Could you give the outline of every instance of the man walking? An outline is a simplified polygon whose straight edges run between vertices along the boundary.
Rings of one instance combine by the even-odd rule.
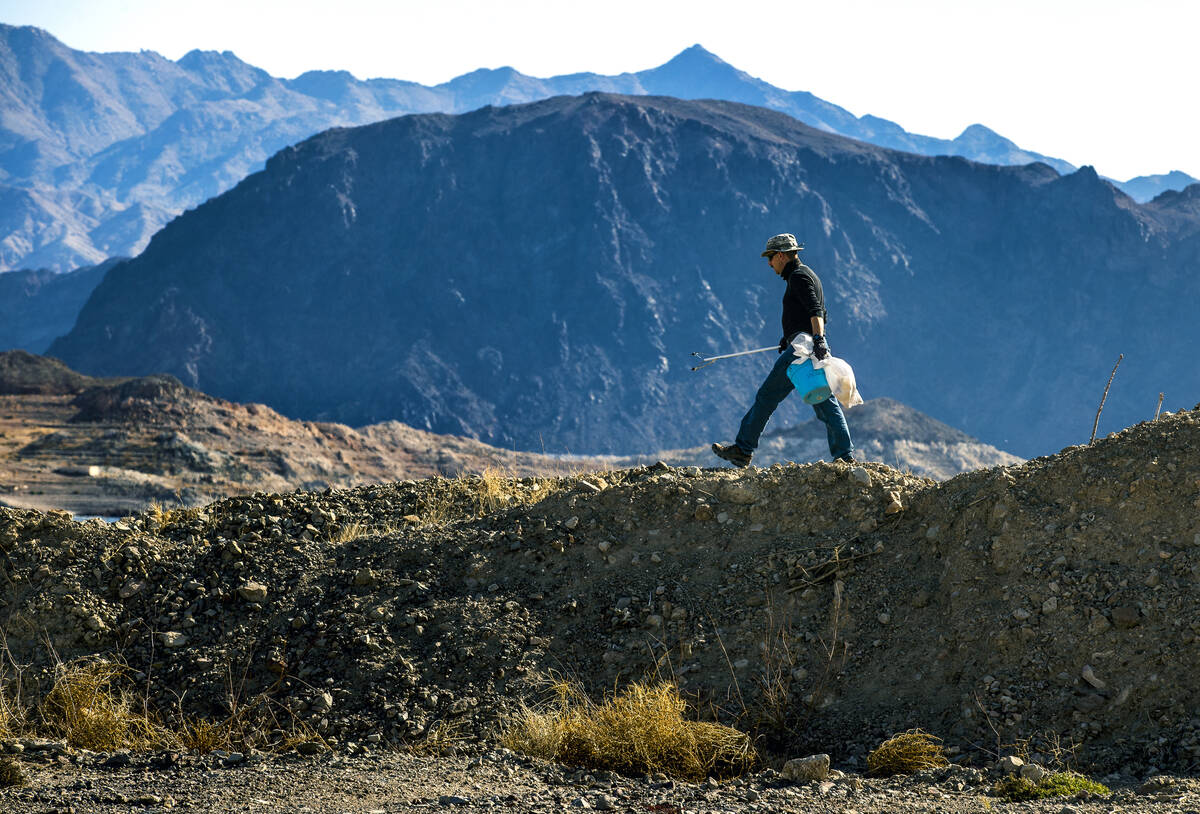
[[[798,251],[802,249],[792,234],[781,234],[769,238],[762,253],[776,274],[786,281],[782,315],[783,337],[780,342],[780,356],[758,391],[753,404],[742,420],[735,442],[730,445],[712,444],[712,450],[719,457],[741,468],[749,465],[762,433],[772,413],[794,387],[787,375],[787,367],[797,358],[790,343],[801,332],[810,333],[813,338],[813,357],[819,361],[830,355],[824,327],[826,313],[821,283],[814,271],[798,260]],[[828,399],[812,406],[816,415],[826,425],[830,454],[835,460],[853,462],[853,447],[845,417],[836,398],[831,395]]]

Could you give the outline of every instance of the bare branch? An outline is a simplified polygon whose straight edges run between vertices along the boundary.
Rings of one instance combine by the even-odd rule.
[[[1120,354],[1107,383],[1099,406],[1097,412],[1089,444],[1093,443],[1095,438],[1101,413],[1114,377],[1118,367],[1123,359],[1123,353]]]

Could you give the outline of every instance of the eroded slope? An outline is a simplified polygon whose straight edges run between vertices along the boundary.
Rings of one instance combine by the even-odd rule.
[[[541,676],[552,671],[577,676],[595,693],[649,673],[673,676],[709,710],[758,728],[768,742],[853,758],[884,735],[918,724],[968,752],[1031,736],[1034,750],[1076,741],[1086,762],[1189,770],[1200,747],[1192,714],[1198,699],[1194,578],[1200,566],[1200,412],[1181,412],[1052,457],[964,475],[939,484],[878,465],[811,464],[744,471],[653,466],[556,480],[432,479],[335,491],[239,496],[198,509],[104,525],[9,509],[0,513],[4,565],[3,628],[13,657],[31,681],[49,664],[48,640],[61,658],[118,653],[140,672],[160,710],[217,716],[230,701],[266,695],[277,717],[295,716],[340,742],[411,740],[448,721],[482,737],[513,703],[538,696]]]

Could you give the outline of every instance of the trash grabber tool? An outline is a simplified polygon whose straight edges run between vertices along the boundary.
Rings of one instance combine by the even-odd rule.
[[[773,346],[708,357],[704,356],[698,352],[693,352],[691,355],[700,359],[702,363],[690,369],[696,371],[714,363],[717,360],[741,356],[773,350],[778,350],[778,345],[771,345]]]

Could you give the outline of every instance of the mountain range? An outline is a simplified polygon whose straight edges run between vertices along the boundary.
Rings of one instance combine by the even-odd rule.
[[[980,162],[1013,165],[1040,161],[1065,174],[1076,169],[1067,162],[1021,148],[982,125],[972,125],[952,141],[909,133],[893,122],[869,115],[860,117],[804,91],[784,91],[732,67],[697,44],[655,69],[610,76],[585,73],[541,79],[506,68],[478,70],[433,87],[394,79],[360,80],[343,71],[312,71],[291,79],[278,79],[228,53],[193,51],[174,62],[154,52],[100,54],[73,50],[41,29],[0,24],[0,270],[43,268],[62,271],[141,251],[155,232],[176,215],[228,189],[285,146],[332,127],[360,125],[411,112],[463,112],[488,105],[501,105],[592,91],[731,100],[781,110],[821,130],[923,155],[960,155]],[[1196,181],[1184,173],[1171,173],[1117,184],[1138,200]]]
[[[769,360],[750,356],[691,373],[688,354],[758,347],[777,341],[780,282],[758,256],[767,235],[794,230],[808,246],[803,258],[824,280],[833,353],[852,361],[865,397],[886,395],[997,447],[1029,458],[1087,439],[1106,378],[1120,352],[1126,359],[1106,401],[1101,427],[1122,427],[1152,416],[1157,393],[1168,391],[1167,409],[1200,392],[1200,371],[1188,363],[1200,339],[1193,303],[1200,301],[1200,185],[1138,205],[1086,167],[1064,177],[1042,162],[1012,168],[890,150],[812,128],[785,114],[736,103],[594,93],[453,115],[411,115],[367,126],[331,130],[280,152],[235,188],[169,223],[138,258],[112,267],[52,354],[94,376],[165,372],[218,397],[266,403],[287,416],[360,425],[388,419],[520,450],[620,454],[689,447],[731,436]]]

